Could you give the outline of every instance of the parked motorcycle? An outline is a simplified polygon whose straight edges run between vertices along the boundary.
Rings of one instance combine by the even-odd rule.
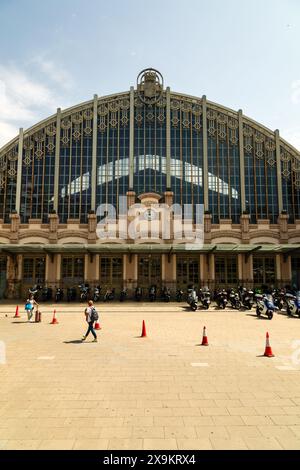
[[[225,309],[228,302],[228,300],[227,293],[225,289],[222,289],[218,291],[216,295],[216,302],[218,307],[222,309]]]
[[[266,315],[270,321],[273,317],[274,313],[277,308],[274,304],[273,298],[271,294],[256,294],[256,300],[257,304],[256,311],[257,316],[259,317],[262,315]]]
[[[64,297],[64,293],[62,289],[60,288],[56,288],[55,297],[55,302],[59,302],[62,301]]]
[[[170,302],[171,298],[171,296],[169,288],[165,287],[164,287],[162,291],[162,300],[166,302]]]
[[[43,287],[42,290],[42,301],[44,302],[53,300],[52,299],[52,289],[48,287]]]
[[[231,305],[234,309],[238,310],[241,308],[241,304],[240,299],[238,292],[236,292],[233,288],[228,290],[228,299]]]
[[[67,290],[67,300],[68,302],[72,302],[76,300],[77,295],[76,288],[74,287],[69,287]]]
[[[155,285],[152,285],[149,289],[149,298],[151,302],[155,301],[156,299],[156,290],[157,290]]]
[[[198,298],[196,290],[194,288],[190,288],[189,290],[188,288],[188,295],[187,302],[190,306],[193,311],[196,311],[198,308]]]
[[[205,309],[209,309],[209,307],[211,303],[211,295],[210,291],[206,288],[202,289],[200,289],[199,294],[199,299]]]
[[[239,295],[240,301],[243,307],[249,310],[251,310],[254,304],[254,294],[253,290],[249,289],[247,289],[244,287],[240,287],[239,290]]]
[[[90,288],[88,284],[81,284],[78,286],[80,289],[80,301],[82,302],[87,301],[89,296]]]
[[[177,289],[176,294],[176,301],[178,302],[182,302],[184,293],[181,289]]]
[[[278,307],[278,310],[282,311],[285,303],[286,303],[286,293],[285,289],[274,289],[272,293],[274,301],[275,306]]]
[[[94,302],[98,302],[100,299],[101,291],[101,287],[102,286],[98,285],[94,287],[93,294],[93,300]]]
[[[127,289],[125,288],[123,288],[120,294],[120,301],[122,302],[126,300],[127,296]]]
[[[142,297],[142,289],[140,287],[136,287],[135,294],[135,300],[137,301],[141,301]]]
[[[287,307],[287,315],[290,316],[296,316],[300,317],[300,291],[299,291],[295,294],[297,295],[290,294],[292,293],[287,293],[285,296]]]
[[[107,289],[105,294],[104,297],[104,302],[109,301],[113,301],[115,297],[115,288],[111,288],[113,289]]]

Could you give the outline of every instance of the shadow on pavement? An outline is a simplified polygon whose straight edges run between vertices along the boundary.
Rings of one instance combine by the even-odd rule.
[[[83,344],[87,342],[88,341],[75,340],[71,340],[73,341],[64,341],[64,344]]]

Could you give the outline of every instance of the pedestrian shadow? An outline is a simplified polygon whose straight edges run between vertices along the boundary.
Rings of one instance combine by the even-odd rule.
[[[32,322],[25,320],[27,321],[13,321],[10,323],[15,324],[26,324],[24,323],[33,324],[37,322]]]
[[[76,340],[72,340],[70,341],[64,341],[64,344],[82,344],[86,342],[87,341]]]

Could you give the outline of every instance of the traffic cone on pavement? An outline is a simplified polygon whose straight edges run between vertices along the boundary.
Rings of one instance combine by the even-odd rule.
[[[209,345],[208,340],[206,333],[206,328],[204,325],[203,332],[203,337],[201,345],[203,346],[207,346]]]
[[[20,318],[19,311],[19,306],[17,306],[16,309],[14,318]]]
[[[266,336],[266,345],[265,349],[264,356],[269,357],[274,357],[274,355],[272,351],[272,349],[270,345],[269,338],[269,334],[267,331]]]
[[[101,327],[99,322],[96,322],[95,325],[94,329],[97,330],[101,330]]]
[[[147,337],[145,323],[145,322],[143,319],[142,332],[141,337]]]
[[[56,317],[56,310],[54,310],[53,318],[50,324],[58,324],[58,321]]]

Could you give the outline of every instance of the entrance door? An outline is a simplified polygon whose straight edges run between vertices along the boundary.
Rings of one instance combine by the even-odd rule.
[[[139,255],[138,276],[138,285],[144,289],[148,289],[152,285],[156,285],[159,289],[161,286],[161,255]]]
[[[0,299],[2,299],[3,298],[6,287],[6,283],[7,265],[7,261],[6,257],[1,257],[0,260]]]

